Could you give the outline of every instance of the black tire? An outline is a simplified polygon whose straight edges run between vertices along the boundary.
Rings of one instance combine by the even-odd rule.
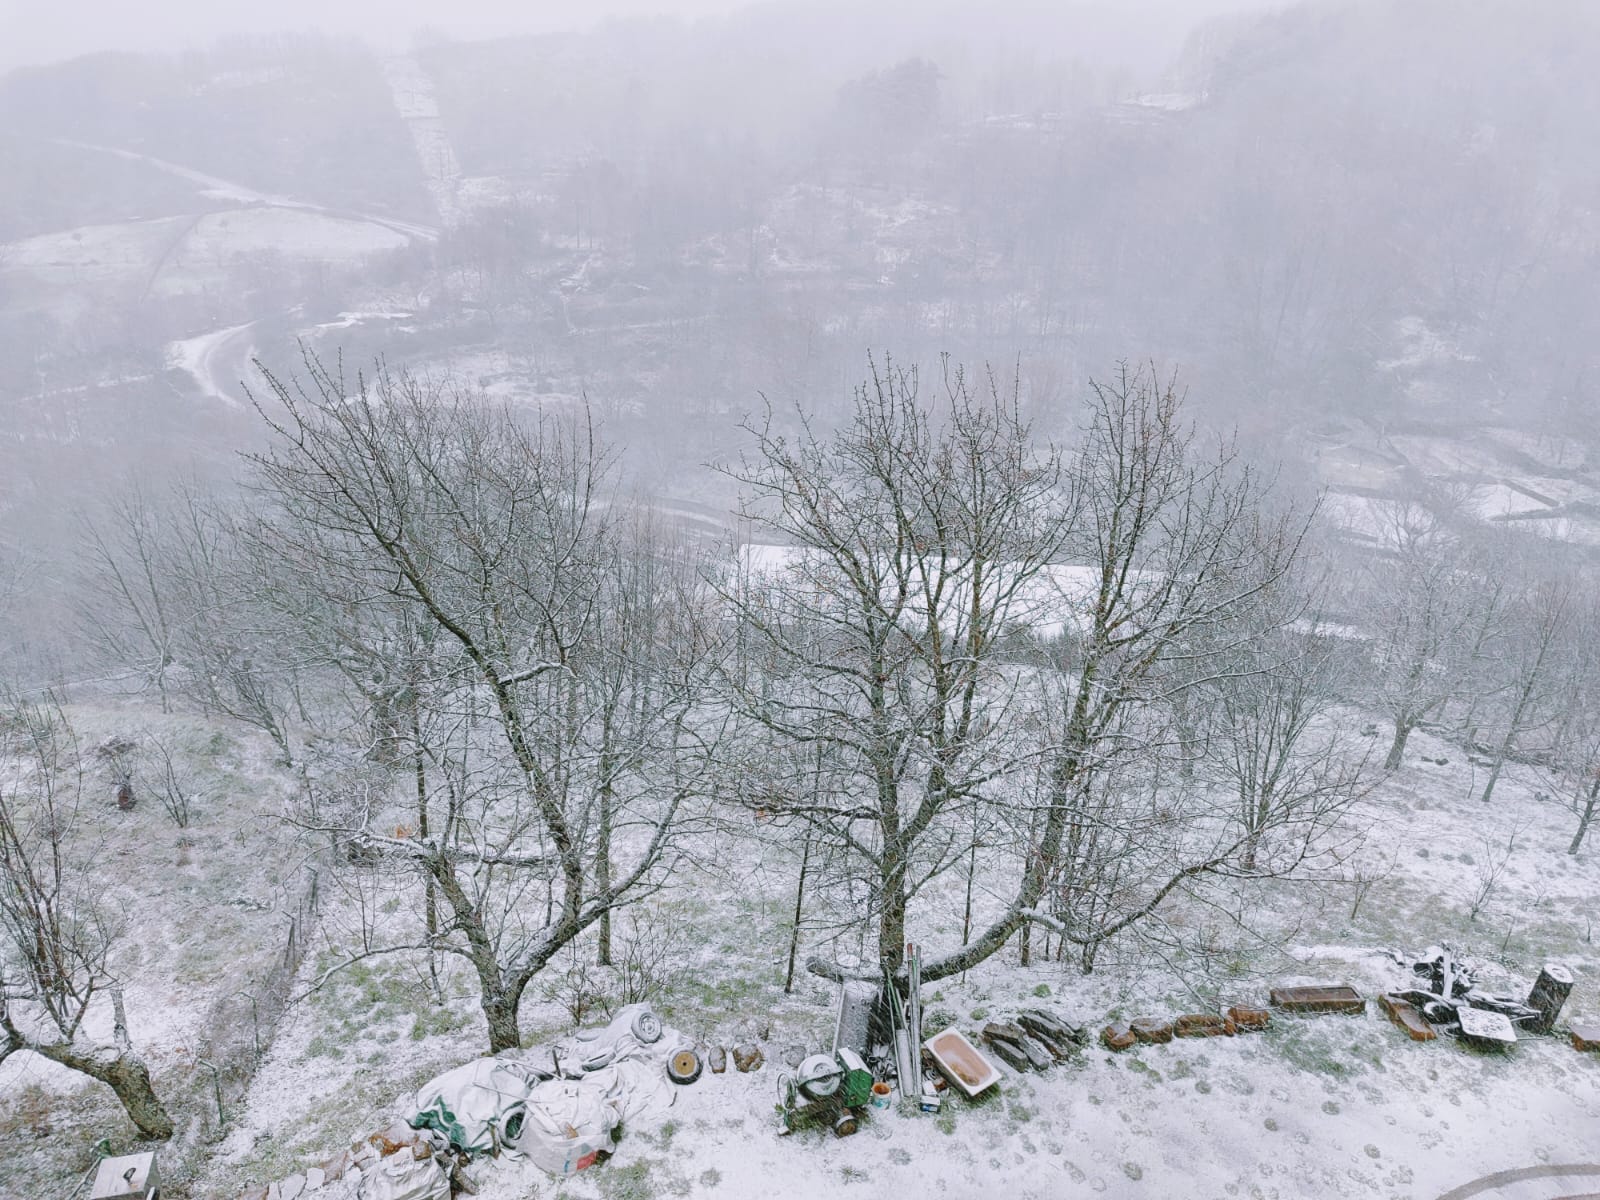
[[[685,1085],[695,1082],[701,1075],[703,1068],[703,1060],[697,1051],[687,1046],[673,1052],[666,1062],[666,1071],[669,1078],[674,1084]]]

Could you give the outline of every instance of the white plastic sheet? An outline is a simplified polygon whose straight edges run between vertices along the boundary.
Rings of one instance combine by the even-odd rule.
[[[413,1127],[438,1130],[455,1147],[470,1154],[495,1154],[508,1135],[522,1122],[527,1098],[535,1077],[516,1063],[490,1057],[479,1059],[438,1076],[415,1093],[412,1113],[406,1118]]]
[[[556,1176],[570,1175],[592,1164],[598,1152],[611,1152],[615,1147],[614,1131],[621,1121],[618,1106],[597,1075],[578,1079],[555,1079],[538,1084],[529,1093],[525,1117],[516,1136],[506,1142],[507,1150],[526,1155],[534,1164]]]
[[[450,1200],[451,1192],[448,1176],[439,1158],[431,1154],[424,1158],[417,1158],[415,1148],[409,1147],[362,1171],[358,1194],[361,1200]]]
[[[677,1095],[664,1070],[668,1055],[684,1043],[681,1036],[664,1028],[647,1005],[634,1005],[621,1009],[607,1026],[567,1038],[552,1048],[563,1078],[543,1079],[544,1055],[523,1063],[510,1058],[482,1058],[440,1075],[415,1093],[408,1120],[413,1127],[434,1129],[467,1154],[525,1156],[541,1169],[562,1177],[591,1165],[598,1153],[613,1151],[617,1131],[623,1122],[648,1125],[661,1119]]]

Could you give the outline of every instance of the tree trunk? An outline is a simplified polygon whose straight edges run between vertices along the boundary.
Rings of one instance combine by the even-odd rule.
[[[786,994],[792,993],[794,974],[801,928],[806,879],[811,848],[811,826],[807,824],[801,864],[798,877],[784,989]]]
[[[1539,1011],[1540,1017],[1529,1025],[1532,1031],[1539,1034],[1551,1033],[1573,985],[1573,977],[1564,966],[1557,964],[1545,964],[1538,975],[1527,1000],[1527,1005]]]
[[[1501,773],[1507,749],[1503,746],[1497,755],[1493,766],[1480,799],[1482,803],[1488,803],[1491,797]]]
[[[905,868],[903,860],[898,853],[891,853],[883,864],[879,943],[879,960],[892,973],[898,973],[903,962],[905,940],[905,925],[907,902],[905,894]]]
[[[461,886],[448,859],[441,854],[428,862],[428,869],[450,909],[454,920],[467,942],[467,958],[472,964],[479,980],[480,1004],[488,1023],[491,1055],[519,1047],[518,1008],[525,978],[512,977],[508,980],[496,957],[493,941],[483,924],[481,914]]]
[[[427,775],[421,739],[420,721],[414,696],[410,705],[410,718],[419,839],[426,844],[429,837]],[[438,972],[438,954],[435,948],[438,931],[438,910],[436,884],[432,873],[424,873],[424,915],[425,937],[428,947],[428,970],[436,1003],[443,1003],[443,995]]]
[[[1600,794],[1600,775],[1597,775],[1588,792],[1584,806],[1580,815],[1580,821],[1568,851],[1569,855],[1576,855],[1580,849],[1592,820]]]
[[[1242,870],[1253,872],[1256,868],[1261,838],[1268,815],[1268,802],[1266,797],[1253,798],[1245,797],[1244,809],[1248,832],[1242,853],[1240,865]]]
[[[482,1006],[489,1028],[489,1053],[493,1055],[520,1048],[520,1037],[517,999],[503,994],[492,996],[484,996]]]
[[[602,718],[601,749],[599,764],[601,779],[598,798],[598,819],[594,851],[595,891],[602,895],[606,894],[612,886],[611,856],[615,797],[613,779],[615,768],[615,727],[617,698],[613,695],[607,702]],[[608,906],[599,918],[597,933],[597,964],[608,967],[612,965],[612,930],[611,911]]]
[[[1401,765],[1406,744],[1412,724],[1409,718],[1396,721],[1394,737],[1384,763],[1384,770],[1389,771],[1397,769]]]
[[[164,1141],[173,1135],[174,1129],[171,1118],[154,1091],[147,1066],[129,1049],[115,1051],[105,1047],[80,1051],[70,1043],[29,1044],[29,1048],[43,1056],[104,1083],[111,1088],[143,1138]]]
[[[962,937],[962,946],[968,945],[971,939],[972,917],[972,897],[976,866],[977,838],[975,831],[969,850],[969,859],[965,890]]]
[[[595,886],[598,893],[604,895],[612,887],[610,854],[611,848],[613,799],[610,783],[601,788],[599,820],[595,857]],[[602,913],[598,921],[597,944],[597,961],[600,966],[612,966],[612,930],[611,911],[608,906]]]

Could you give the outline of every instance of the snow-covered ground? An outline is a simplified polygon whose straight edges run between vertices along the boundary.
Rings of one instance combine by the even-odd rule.
[[[218,330],[190,338],[174,341],[167,346],[165,360],[169,368],[187,373],[192,377],[203,395],[234,407],[242,405],[240,379],[229,379],[222,363],[238,365],[247,362],[252,352],[248,340],[255,323],[251,322]]]
[[[112,964],[125,981],[130,1034],[181,1129],[209,1104],[209,1076],[199,1061],[213,1031],[207,1025],[218,1001],[254,987],[282,954],[286,907],[297,888],[301,854],[279,831],[287,780],[263,740],[196,720],[142,709],[74,705],[67,710],[85,753],[108,736],[160,738],[178,757],[195,792],[194,820],[179,830],[163,811],[151,784],[154,769],[147,753],[133,758],[138,806],[122,813],[112,803],[114,786],[91,754],[86,759],[83,839],[99,849],[95,858],[105,912],[126,922],[127,934],[118,942]],[[133,1131],[108,1089],[26,1051],[0,1062],[0,1197],[57,1196],[85,1168],[92,1144],[104,1135],[125,1146]],[[86,1026],[92,1035],[110,1038],[109,1005],[94,1006]]]
[[[395,57],[384,60],[383,72],[392,94],[395,106],[411,137],[431,196],[441,220],[447,225],[459,223],[463,210],[460,200],[462,170],[439,112],[433,81],[419,62],[412,57]]]
[[[997,1092],[976,1103],[950,1099],[938,1116],[873,1113],[853,1139],[816,1132],[779,1136],[773,1108],[784,1049],[825,1045],[833,1023],[833,988],[804,975],[790,996],[780,987],[793,847],[736,852],[734,843],[705,849],[704,860],[733,865],[685,879],[652,906],[672,915],[679,969],[657,1001],[666,1019],[705,1043],[760,1039],[769,1063],[751,1075],[709,1073],[682,1090],[666,1123],[625,1131],[614,1158],[559,1184],[526,1165],[502,1159],[473,1165],[482,1200],[510,1200],[530,1194],[598,1200],[665,1195],[792,1198],[903,1193],[947,1196],[1366,1197],[1425,1200],[1495,1171],[1600,1159],[1600,1056],[1579,1055],[1561,1038],[1526,1038],[1505,1054],[1476,1053],[1449,1039],[1415,1045],[1371,1006],[1365,1016],[1279,1017],[1265,1034],[1141,1047],[1119,1055],[1093,1044],[1077,1064],[1023,1077],[1009,1071]],[[1230,1002],[1262,1002],[1273,983],[1351,982],[1369,997],[1408,978],[1384,952],[1446,941],[1470,959],[1485,984],[1523,990],[1543,961],[1565,962],[1579,978],[1566,1017],[1600,1017],[1600,965],[1589,922],[1600,894],[1599,846],[1566,855],[1574,821],[1541,771],[1514,766],[1487,807],[1476,799],[1484,773],[1457,748],[1417,732],[1404,767],[1383,780],[1362,814],[1375,830],[1357,861],[1376,880],[1357,906],[1352,885],[1270,885],[1243,896],[1263,939],[1241,939],[1221,964],[1111,960],[1087,978],[1066,962],[1019,967],[1014,947],[970,975],[924,988],[930,1029],[948,1022],[973,1032],[988,1018],[1041,1002],[1097,1031],[1108,1019],[1183,1013]],[[283,1027],[239,1119],[191,1193],[218,1196],[303,1169],[392,1118],[403,1096],[433,1074],[481,1054],[484,1034],[468,978],[446,976],[447,1004],[433,1004],[419,963],[394,960],[362,969],[306,1001]],[[524,1008],[525,1045],[544,1044],[572,1027],[547,990],[561,980],[559,967],[537,984]],[[959,934],[956,909],[942,905],[924,915],[930,953]],[[1475,919],[1469,911],[1486,869],[1503,857],[1506,863]],[[1206,921],[1206,913],[1176,911],[1174,921]]]
[[[0,270],[19,273],[47,287],[74,287],[115,285],[135,282],[147,274],[173,240],[180,237],[191,223],[191,218],[173,217],[151,220],[88,226],[22,239],[0,247]]]

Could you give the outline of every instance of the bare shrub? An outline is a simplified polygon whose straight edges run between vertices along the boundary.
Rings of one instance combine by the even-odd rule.
[[[628,1004],[657,1001],[671,988],[681,974],[687,948],[681,924],[668,913],[658,911],[647,914],[635,909],[630,915],[626,928],[619,932],[613,962],[616,973],[611,987],[607,989],[604,1004],[608,1013]]]
[[[199,799],[199,794],[188,772],[174,759],[168,746],[159,739],[150,739],[154,762],[151,786],[162,806],[163,810],[179,829],[188,828],[195,815],[195,801]]]

